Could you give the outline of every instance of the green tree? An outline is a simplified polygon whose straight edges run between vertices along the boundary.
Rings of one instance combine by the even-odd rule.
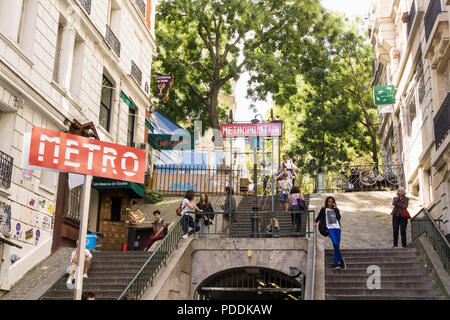
[[[360,158],[369,153],[374,163],[378,160],[377,128],[375,121],[377,114],[371,98],[370,75],[371,50],[355,23],[345,23],[341,17],[325,13],[323,17],[323,23],[318,26],[314,33],[315,37],[310,39],[308,55],[302,60],[302,72],[297,78],[297,93],[289,98],[287,102],[277,107],[276,112],[285,120],[286,130],[291,133],[284,142],[283,150],[296,160],[304,172],[312,174],[319,171],[325,166],[329,170],[335,170],[345,162]]]
[[[231,90],[230,79],[237,80],[244,70],[251,73],[251,88],[249,95],[255,98],[264,99],[268,93],[273,93],[275,100],[282,99],[287,95],[295,93],[295,76],[299,69],[302,57],[307,51],[305,44],[308,37],[321,12],[320,2],[316,0],[198,0],[194,1],[176,0],[162,0],[157,8],[156,27],[156,35],[158,46],[158,56],[155,60],[153,68],[158,74],[172,74],[175,78],[175,84],[169,95],[169,99],[162,111],[176,121],[181,121],[187,118],[202,120],[204,129],[210,127],[219,128],[219,120],[225,118],[226,110],[218,104],[219,91],[229,94]],[[280,93],[280,83],[284,83],[284,90]]]

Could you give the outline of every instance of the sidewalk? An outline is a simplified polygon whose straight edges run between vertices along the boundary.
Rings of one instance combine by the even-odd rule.
[[[0,298],[0,300],[37,300],[59,279],[64,275],[68,265],[69,265],[71,254],[74,249],[75,248],[63,247],[47,258],[28,272],[18,283],[16,283],[8,293]]]
[[[330,195],[335,198],[342,217],[341,222],[342,227],[341,244],[341,249],[372,248],[391,248],[393,244],[392,217],[390,214],[392,210],[392,198],[396,196],[396,192],[392,192],[374,191],[375,192],[356,192],[344,193],[322,194],[312,194],[309,208],[316,210],[316,216],[324,205],[326,197]],[[407,195],[410,198],[408,210],[413,217],[420,210],[419,199],[411,196]],[[332,244],[328,237],[324,237],[317,232],[319,238],[324,240],[325,245],[325,249],[332,249]],[[411,234],[410,225],[408,222],[407,231],[407,244],[411,243]],[[401,243],[401,238],[399,234],[399,243]]]

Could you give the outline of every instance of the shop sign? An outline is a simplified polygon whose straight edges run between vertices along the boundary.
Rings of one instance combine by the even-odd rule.
[[[94,139],[52,130],[35,127],[32,130],[29,157],[29,164],[35,166],[48,168],[62,171],[95,176],[140,183],[144,183],[146,162],[146,155],[145,150],[102,141]]]
[[[148,134],[148,142],[154,150],[174,150],[172,149],[181,150],[191,150],[191,140],[189,136],[185,136],[166,134]]]

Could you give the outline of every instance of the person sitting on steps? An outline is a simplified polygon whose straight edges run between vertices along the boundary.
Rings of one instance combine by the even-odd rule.
[[[154,242],[160,240],[164,238],[164,228],[167,226],[163,218],[162,220],[161,214],[159,210],[155,210],[153,213],[154,217],[155,215],[155,220],[153,223],[153,233],[147,242],[144,248],[144,252],[150,249]]]

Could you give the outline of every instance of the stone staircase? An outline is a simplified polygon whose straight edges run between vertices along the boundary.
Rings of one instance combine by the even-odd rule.
[[[88,272],[88,278],[83,280],[83,292],[93,292],[96,296],[96,300],[113,300],[117,299],[126,287],[150,256],[152,252],[138,251],[130,251],[126,252],[114,251],[106,251],[102,252],[93,252],[93,256],[90,268]],[[74,290],[68,289],[66,285],[67,275],[65,275],[55,283],[44,295],[40,300],[73,300]]]
[[[333,270],[332,267],[334,250],[325,250],[325,278],[326,300],[436,300],[445,299],[441,295],[438,289],[434,289],[435,283],[432,276],[426,269],[423,259],[416,248],[404,248],[393,249],[342,249],[341,251],[346,263],[346,269],[342,270]],[[368,289],[367,280],[374,273],[367,270],[368,266],[376,265],[380,268],[381,280],[381,289]]]
[[[251,233],[251,218],[253,214],[254,196],[244,196],[237,208],[236,221],[232,224],[231,231],[232,237],[249,237]],[[282,212],[283,208],[281,203],[275,197],[274,206],[274,211],[279,211],[273,215],[279,220],[281,237],[286,236],[292,236],[290,233],[294,232],[294,226],[292,222],[290,212],[286,213]],[[271,211],[271,196],[258,196],[257,201],[260,211]],[[259,228],[261,236],[266,236],[264,230],[268,223],[271,214],[259,214]],[[303,215],[301,230],[302,233],[306,232],[307,226],[306,215]],[[305,201],[308,206],[309,201],[309,197],[305,197]]]

